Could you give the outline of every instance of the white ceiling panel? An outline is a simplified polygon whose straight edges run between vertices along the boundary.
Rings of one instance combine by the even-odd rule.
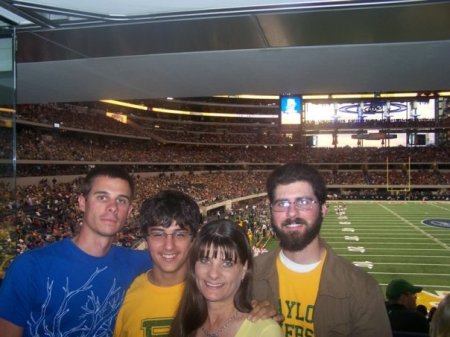
[[[13,1],[14,8],[34,21],[34,25],[17,28],[17,97],[19,103],[89,101],[111,98],[127,100],[148,98],[208,96],[229,94],[332,93],[396,91],[430,91],[450,89],[450,68],[448,62],[450,51],[450,1],[331,1],[325,2],[295,1],[296,8],[290,6],[295,2],[236,1],[227,2],[229,13],[206,10],[207,6],[223,7],[223,2],[189,1],[175,1],[166,6],[148,1],[32,1],[51,7],[70,6],[71,15],[81,11],[80,22],[52,21],[45,14],[57,15],[50,10],[32,10],[24,6],[25,2]],[[139,19],[119,23],[86,16],[86,12],[106,14],[140,15]],[[149,17],[145,19],[141,15],[179,10],[178,6],[185,6],[183,10],[201,10],[194,15],[182,13],[177,17]],[[246,6],[246,12],[232,11],[233,7]],[[255,5],[265,7],[264,11],[248,9]]]

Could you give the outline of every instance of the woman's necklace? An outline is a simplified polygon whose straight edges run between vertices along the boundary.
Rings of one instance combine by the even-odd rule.
[[[220,326],[217,330],[210,332],[209,332],[203,327],[201,327],[201,330],[206,337],[219,337],[222,333],[237,316],[238,315],[238,311],[236,310],[233,315],[232,315],[223,323],[221,327]]]

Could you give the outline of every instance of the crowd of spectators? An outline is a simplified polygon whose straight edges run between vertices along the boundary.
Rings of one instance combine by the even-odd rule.
[[[31,249],[65,237],[72,236],[77,230],[81,217],[76,205],[80,184],[79,178],[74,180],[70,183],[61,183],[55,178],[51,180],[43,179],[36,185],[18,186],[14,199],[11,191],[3,185],[0,203],[1,207],[0,212],[3,231],[7,228],[14,228],[12,236],[2,232],[0,240],[10,248],[14,249],[17,254],[26,249]],[[137,212],[139,205],[145,197],[152,195],[163,189],[173,189],[180,190],[193,196],[200,205],[206,206],[224,201],[251,195],[259,195],[265,191],[264,185],[268,172],[257,172],[245,171],[227,172],[223,171],[199,174],[190,173],[180,174],[161,174],[149,177],[142,177],[136,173],[137,193],[136,204],[127,228],[118,240],[122,245],[130,246],[140,238],[137,232]],[[331,189],[330,199],[350,199],[356,197],[370,198],[375,192],[369,189],[353,190],[342,192],[338,189]],[[268,219],[266,204],[258,199],[254,199],[264,211],[250,213],[253,217],[249,221],[249,213],[244,217],[242,212],[228,215],[239,216],[241,220],[246,220],[250,223],[267,223]],[[364,180],[364,176],[358,172],[346,172],[333,179],[341,179],[343,175],[348,179],[347,184],[358,179]],[[423,199],[423,192],[408,192],[408,198]],[[323,172],[328,184],[333,176],[332,172]],[[447,190],[442,197],[450,197]],[[236,209],[242,209],[242,205],[237,204]],[[245,201],[248,208],[249,201]],[[8,243],[8,239],[13,240]],[[386,193],[385,198],[389,197]]]
[[[172,142],[197,143],[204,144],[237,144],[241,145],[262,144],[297,144],[301,142],[301,139],[297,139],[290,137],[289,138],[278,132],[251,133],[247,132],[231,132],[227,130],[218,131],[214,132],[210,131],[200,132],[194,132],[182,130],[153,129],[153,134],[165,140],[169,140]]]
[[[205,121],[179,120],[172,120],[165,118],[141,117],[131,114],[131,119],[143,127],[149,129],[157,129],[168,130],[183,131],[188,130],[192,132],[209,132],[213,131],[219,133],[224,131],[233,130],[233,132],[242,133],[260,133],[265,131],[272,132],[276,132],[278,127],[276,122],[256,122],[252,123],[244,122],[234,122],[234,123],[225,121],[221,123],[217,122]]]
[[[144,136],[144,132],[137,126],[130,123],[126,124],[119,122],[112,118],[107,117],[104,111],[100,111],[81,106],[66,104],[61,105],[51,104],[43,104],[41,105],[22,105],[18,107],[18,111],[16,117],[18,121],[27,121],[55,127],[55,126],[83,130],[89,130],[97,132],[105,132],[113,134],[131,135],[134,136],[139,135]]]
[[[76,179],[70,183],[61,183],[55,179],[49,180],[43,179],[36,185],[18,186],[15,195],[6,185],[2,184],[0,198],[0,271],[5,267],[9,259],[25,250],[43,246],[54,241],[73,236],[77,232],[82,217],[77,207],[77,201],[80,185],[80,180]],[[135,175],[137,196],[134,202],[135,206],[127,226],[117,239],[117,244],[130,247],[138,243],[141,238],[138,228],[137,219],[139,206],[144,199],[150,195],[156,194],[160,189],[174,189],[183,191],[191,195],[203,206],[239,197],[261,193],[264,188],[265,173],[256,173],[238,172],[231,174],[223,172],[206,174],[187,174],[183,175],[165,174],[145,178]]]
[[[5,185],[1,185],[0,204],[0,244],[1,250],[0,269],[6,267],[8,260],[27,249],[33,249],[64,238],[73,236],[79,228],[81,215],[77,207],[77,200],[80,184],[79,178],[69,183],[59,182],[55,179],[42,179],[38,185],[17,186],[15,194]],[[228,200],[246,196],[263,194],[267,172],[238,171],[232,172],[219,171],[209,173],[195,174],[191,172],[183,174],[165,173],[145,178],[135,173],[137,195],[133,212],[127,226],[117,239],[117,244],[131,247],[141,240],[137,223],[139,205],[145,197],[152,195],[163,189],[176,189],[192,195],[201,206],[207,206]],[[226,211],[223,206],[208,213],[210,217],[228,216],[242,223],[248,228],[258,244],[257,249],[263,249],[264,240],[270,235],[270,225],[267,205],[265,199],[256,198],[233,204],[233,209]],[[363,188],[359,189],[349,188],[340,189],[330,188],[329,199],[369,199],[373,200],[386,199],[402,199],[425,200],[423,199],[449,200],[450,192],[444,189],[434,194],[425,190],[407,191],[393,195],[384,189]],[[364,181],[364,175],[359,172],[342,172],[336,176],[330,171],[323,172],[328,184],[334,184],[333,180],[346,179],[348,184]],[[447,176],[447,186],[450,181],[450,176]],[[397,172],[401,178],[403,173]]]
[[[272,135],[278,133],[278,126],[276,122],[235,123],[227,122],[219,123],[206,121],[202,122],[186,120],[170,120],[161,118],[141,117],[136,116],[131,119],[144,128],[151,130],[163,130],[167,132],[173,132],[212,133],[219,134],[224,132],[233,133],[262,134],[267,133]],[[337,119],[332,121],[326,120],[320,120],[304,121],[303,126],[305,131],[321,131],[325,130],[354,129],[358,130],[365,129],[377,129],[388,130],[422,128],[450,127],[450,118],[444,118],[439,120],[438,119],[380,119],[362,120],[355,119],[347,120]]]
[[[28,160],[105,161],[135,162],[146,163],[275,163],[293,160],[300,160],[310,163],[383,163],[388,158],[390,162],[424,162],[431,163],[445,161],[450,157],[450,147],[446,146],[408,147],[391,147],[377,148],[369,147],[313,148],[298,146],[220,146],[173,144],[166,144],[149,139],[128,138],[118,137],[114,135],[86,134],[78,132],[71,132],[54,129],[44,129],[18,125],[17,133],[17,160]],[[3,128],[2,132],[2,143],[4,150],[0,152],[2,159],[7,159],[11,154],[8,150],[8,145],[12,142]]]
[[[24,106],[19,110],[16,137],[17,177],[40,176],[79,175],[84,174],[93,162],[119,162],[135,175],[137,186],[136,210],[143,198],[167,188],[181,190],[193,196],[200,205],[205,206],[236,198],[263,193],[267,172],[279,163],[296,160],[318,165],[331,189],[330,199],[373,199],[404,198],[419,200],[430,198],[446,199],[449,195],[450,173],[447,167],[450,150],[449,146],[377,148],[312,148],[301,146],[242,146],[252,141],[253,135],[275,139],[277,135],[269,133],[242,132],[242,126],[238,127],[241,132],[234,135],[230,130],[218,129],[212,133],[198,132],[202,126],[195,125],[196,132],[173,132],[179,142],[193,136],[200,137],[195,145],[163,143],[164,131],[159,131],[159,137],[148,138],[148,132],[137,123],[124,124],[80,107],[67,105],[61,114],[61,106],[46,105],[41,106]],[[59,182],[56,178],[47,178],[36,185],[18,186],[14,195],[10,187],[1,182],[0,205],[0,244],[3,253],[11,256],[65,237],[71,237],[77,230],[81,217],[76,203],[80,182],[77,178],[70,183]],[[213,211],[212,216],[226,215],[249,226],[259,242],[265,236],[269,221],[266,202],[256,199],[242,204],[235,204],[231,211]],[[127,227],[118,239],[118,243],[130,247],[140,240],[136,222],[137,213],[134,211]],[[11,129],[0,127],[0,159],[12,159]],[[439,189],[405,189],[404,193],[391,194],[385,189],[386,184],[394,186],[444,186]],[[202,141],[209,143],[215,139],[225,143],[238,142],[240,146],[219,146],[201,145]],[[387,175],[384,165],[386,159],[397,164]],[[150,177],[140,176],[138,172],[166,172]],[[10,176],[10,170],[2,170],[4,178]],[[411,171],[406,166],[409,161],[413,164]],[[249,164],[261,164],[258,170]],[[405,121],[392,121],[400,126]],[[185,171],[181,175],[171,171]],[[320,129],[325,124],[315,123]],[[29,164],[20,161],[36,161]],[[444,163],[444,169],[440,169],[440,163]],[[224,171],[230,168],[235,172]]]
[[[112,118],[106,117],[105,111],[82,106],[65,104],[61,105],[46,104],[48,105],[24,105],[19,107],[17,117],[19,121],[29,121],[52,126],[56,123],[61,127],[133,136],[147,137],[166,142],[185,142],[201,144],[209,144],[213,143],[246,145],[253,144],[267,145],[284,144],[294,144],[300,142],[300,138],[288,138],[278,130],[276,120],[263,123],[237,123],[227,122],[219,123],[207,121],[177,120],[137,116],[131,113],[127,115],[127,124],[121,123]],[[345,120],[323,121],[307,121],[302,125],[306,132],[327,130],[339,133],[339,129],[352,129],[356,130],[377,129],[386,130],[440,128],[450,127],[450,117],[438,120],[422,119],[409,119]]]

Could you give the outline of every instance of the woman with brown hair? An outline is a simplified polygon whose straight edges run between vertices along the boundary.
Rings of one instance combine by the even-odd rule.
[[[173,322],[170,334],[171,337],[266,337],[282,337],[281,329],[274,320],[268,319],[251,322],[247,317],[252,308],[251,303],[252,290],[251,285],[253,262],[251,248],[245,231],[239,226],[228,220],[216,220],[208,223],[202,227],[196,238],[190,251],[188,275],[184,292],[177,314]]]

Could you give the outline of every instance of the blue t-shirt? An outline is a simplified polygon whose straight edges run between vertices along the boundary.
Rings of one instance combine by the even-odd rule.
[[[149,269],[152,265],[148,252],[113,246],[105,257],[93,257],[80,250],[69,238],[45,247],[26,252],[16,258],[8,269],[0,290],[0,317],[24,328],[24,337],[58,336],[77,337],[106,337],[112,335],[117,314],[127,289],[135,277]]]

